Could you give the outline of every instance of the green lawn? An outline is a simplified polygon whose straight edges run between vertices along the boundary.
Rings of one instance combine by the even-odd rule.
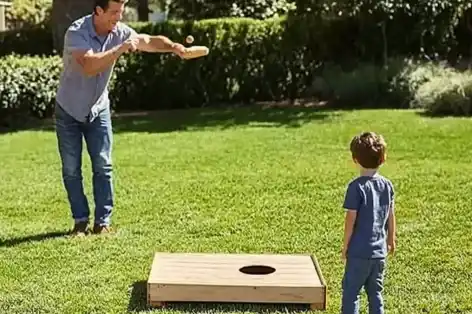
[[[455,118],[432,119],[410,111],[375,110],[330,112],[305,109],[258,111],[240,109],[223,112],[196,111],[165,113],[141,117],[116,118],[114,147],[116,206],[113,218],[117,233],[111,236],[91,236],[81,239],[62,236],[71,226],[69,210],[61,180],[55,134],[48,128],[0,134],[0,313],[110,313],[145,312],[145,284],[155,252],[310,253],[317,256],[329,288],[328,313],[339,313],[343,267],[340,254],[343,231],[343,211],[341,207],[346,185],[357,173],[351,162],[348,145],[352,136],[366,129],[383,133],[389,146],[388,161],[381,171],[395,183],[397,196],[398,250],[396,256],[389,260],[385,294],[387,312],[403,314],[424,313],[472,313],[472,206],[471,120]],[[299,308],[244,306],[172,305],[165,311],[295,311]],[[89,158],[84,154],[84,172],[88,196],[91,190]]]

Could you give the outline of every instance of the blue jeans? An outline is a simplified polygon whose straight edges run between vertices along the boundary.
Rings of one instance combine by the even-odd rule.
[[[342,282],[343,293],[342,298],[342,314],[358,314],[360,306],[359,297],[360,292],[363,286],[367,294],[370,314],[384,314],[384,303],[382,295],[386,259],[365,259],[353,258],[347,257],[344,276]]]
[[[111,117],[109,109],[100,112],[97,117],[83,123],[76,120],[68,114],[56,103],[55,116],[56,133],[58,142],[58,148],[62,165],[62,175],[63,181],[72,213],[72,217],[76,223],[89,221],[89,216],[90,212],[88,202],[83,190],[82,163],[82,157],[83,137],[87,146],[87,150],[90,158],[93,172],[93,192],[95,204],[95,216],[94,223],[98,225],[105,226],[109,225],[113,206],[112,161],[111,155],[112,149],[112,134]]]

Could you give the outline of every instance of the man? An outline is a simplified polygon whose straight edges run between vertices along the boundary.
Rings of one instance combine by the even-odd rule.
[[[112,178],[112,144],[113,140],[108,92],[108,83],[116,60],[124,53],[136,51],[171,53],[183,57],[187,50],[183,45],[174,42],[163,36],[152,36],[145,34],[138,34],[128,26],[121,22],[122,16],[127,0],[96,0],[94,12],[73,22],[65,34],[63,57],[63,70],[57,92],[55,114],[58,148],[62,166],[62,177],[74,221],[73,235],[83,236],[88,233],[89,219],[89,205],[83,189],[81,165],[82,155],[82,139],[84,137],[93,170],[93,192],[95,204],[95,213],[92,231],[97,234],[110,232],[111,218],[114,201]]]

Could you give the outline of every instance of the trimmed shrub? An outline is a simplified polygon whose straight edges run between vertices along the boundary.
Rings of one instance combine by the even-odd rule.
[[[51,116],[60,73],[62,67],[60,58],[56,57],[47,58],[33,57],[17,57],[13,55],[0,59],[0,125],[9,127],[30,117],[35,118],[43,118]]]
[[[348,72],[333,64],[326,65],[317,72],[313,81],[300,93],[300,97],[314,97],[335,107],[359,108],[364,107],[421,108],[432,114],[469,114],[470,104],[469,96],[472,91],[472,74],[467,72],[462,73],[438,64],[416,62],[400,59],[393,59],[385,67],[369,64],[360,64]],[[239,91],[230,88],[231,81],[225,81],[226,71],[214,73],[209,87],[202,89],[203,80],[198,81],[199,63],[189,64],[167,55],[170,65],[163,63],[159,66],[147,68],[140,65],[136,58],[120,59],[117,66],[118,74],[113,76],[110,86],[112,108],[117,111],[150,110],[169,108],[199,107],[231,102],[250,103],[259,92],[247,86],[245,93],[234,100]],[[20,57],[11,56],[0,59],[0,122],[4,127],[29,117],[39,118],[50,117],[53,111],[56,92],[62,65],[59,57]],[[271,75],[266,74],[258,78],[248,78],[248,85],[252,82],[256,87],[263,84],[274,85]],[[209,99],[220,99],[220,102],[195,102],[192,95],[197,99],[203,95]],[[158,71],[156,81],[147,79],[154,71]],[[261,100],[269,101],[275,99],[267,93],[265,98],[259,94]],[[171,81],[165,81],[167,73]],[[190,75],[191,81],[184,79]],[[215,89],[210,87],[218,83]],[[197,94],[203,90],[207,93]]]

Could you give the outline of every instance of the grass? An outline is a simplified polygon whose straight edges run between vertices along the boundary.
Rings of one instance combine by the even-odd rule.
[[[388,161],[381,171],[394,182],[397,195],[398,253],[389,260],[385,288],[387,313],[472,313],[472,234],[470,138],[472,127],[470,119],[451,118],[431,119],[410,111],[376,110],[352,111],[318,111],[307,109],[285,109],[261,110],[239,109],[224,111],[196,110],[115,119],[115,144],[114,148],[116,207],[113,218],[117,233],[110,236],[73,239],[63,236],[71,226],[68,206],[62,185],[55,136],[50,127],[0,134],[0,257],[0,313],[143,313],[148,310],[145,304],[145,283],[155,251],[257,253],[311,253],[316,255],[329,286],[328,313],[339,313],[343,264],[340,258],[343,221],[342,202],[346,185],[356,174],[347,149],[350,138],[364,129],[383,133],[389,145]],[[223,312],[298,311],[298,308],[276,306],[175,304],[163,312]],[[84,175],[88,196],[91,190],[91,177],[88,156],[84,154]],[[366,298],[362,296],[363,308],[366,314]]]

